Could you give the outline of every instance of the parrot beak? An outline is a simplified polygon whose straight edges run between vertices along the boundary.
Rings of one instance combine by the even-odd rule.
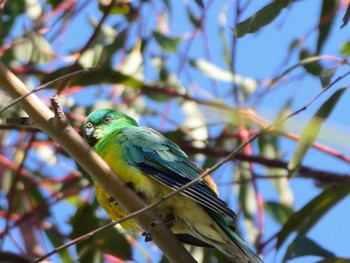
[[[84,132],[84,136],[85,140],[89,143],[90,146],[93,146],[96,142],[96,140],[93,135],[94,135],[95,127],[93,126],[91,127],[84,127],[83,132]]]

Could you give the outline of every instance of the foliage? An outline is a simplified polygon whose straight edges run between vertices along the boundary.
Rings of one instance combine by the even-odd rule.
[[[171,1],[117,1],[112,5],[109,0],[91,1],[47,1],[0,1],[0,48],[1,60],[30,87],[36,87],[83,68],[99,66],[96,70],[60,81],[37,93],[45,103],[52,94],[59,94],[61,102],[72,125],[79,130],[86,115],[94,109],[111,107],[134,117],[143,125],[151,126],[180,145],[195,160],[207,169],[233,151],[242,143],[248,143],[232,162],[227,163],[212,175],[219,185],[221,196],[239,214],[238,230],[259,254],[270,263],[277,253],[280,261],[286,262],[298,257],[317,256],[321,262],[345,262],[350,255],[340,255],[330,247],[327,238],[315,240],[312,230],[334,212],[335,207],[350,195],[349,176],[341,167],[349,165],[350,159],[345,136],[335,123],[349,127],[348,119],[339,118],[339,112],[347,110],[349,64],[346,57],[350,54],[350,40],[338,36],[348,29],[349,9],[345,1],[324,0],[311,4],[306,1],[270,0],[254,5],[252,1],[185,1],[175,4]],[[24,255],[26,260],[35,258],[105,224],[108,220],[95,199],[93,188],[85,173],[59,145],[42,132],[32,127],[6,124],[6,118],[26,116],[18,102],[0,114],[0,251],[0,259]],[[152,243],[146,243],[135,233],[127,233],[117,227],[102,232],[83,242],[55,254],[51,259],[56,262],[121,262],[132,259],[141,262],[166,261]],[[223,261],[222,255],[213,249],[189,247],[190,252],[203,262]],[[11,103],[11,99],[0,90],[0,109]],[[339,229],[331,235],[345,243],[348,237]],[[301,22],[295,18],[302,9],[308,9],[309,16]],[[249,141],[249,136],[262,129],[257,140]],[[253,45],[261,38],[269,41],[265,46]],[[291,32],[295,23],[299,32]],[[307,193],[301,191],[297,185],[302,185]]]

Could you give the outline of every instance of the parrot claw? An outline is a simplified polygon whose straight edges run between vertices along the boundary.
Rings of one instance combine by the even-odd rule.
[[[168,228],[172,228],[174,224],[173,223],[175,219],[174,215],[172,214],[174,213],[168,213],[164,219],[163,220],[165,224],[166,224]]]
[[[144,235],[145,239],[144,238],[145,242],[149,242],[152,241],[152,238],[150,234],[145,232],[143,232],[142,235],[143,237]]]
[[[118,203],[114,197],[110,197],[108,200],[109,203],[115,202],[115,206],[119,205],[118,204]]]
[[[133,183],[132,181],[128,181],[130,182],[126,182],[125,185],[127,187],[133,190],[134,190]],[[138,196],[143,199],[144,198],[144,194],[141,192],[135,191]]]
[[[133,182],[131,181],[127,182],[124,184],[129,188],[133,189]]]

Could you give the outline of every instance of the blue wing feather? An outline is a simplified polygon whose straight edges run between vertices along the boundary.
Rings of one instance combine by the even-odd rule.
[[[199,176],[201,172],[199,169],[176,144],[166,138],[159,133],[149,128],[134,126],[122,128],[121,132],[123,135],[120,141],[123,145],[125,150],[126,161],[132,165],[136,166],[146,174],[161,183],[174,190],[179,188]],[[235,219],[236,215],[232,210],[228,208],[225,202],[218,198],[217,194],[213,191],[204,180],[184,190],[182,193],[202,205],[204,208],[219,214],[223,214]]]

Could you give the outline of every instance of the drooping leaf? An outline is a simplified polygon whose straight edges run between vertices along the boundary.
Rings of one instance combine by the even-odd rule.
[[[24,12],[25,12],[25,6],[22,1],[7,1],[4,6],[4,10],[0,10],[1,17],[0,32],[0,40],[1,46],[2,46],[12,28],[12,27],[15,23],[16,19]]]
[[[306,237],[302,237],[293,241],[288,247],[285,256],[284,254],[283,262],[287,262],[288,260],[293,259],[299,257],[311,255],[315,256],[319,256],[325,258],[330,258],[335,257],[334,253],[333,253],[326,249],[322,247],[314,241]]]
[[[153,31],[152,33],[155,39],[161,48],[169,53],[173,53],[177,50],[178,46],[181,41],[181,38],[179,37],[170,37],[163,34],[157,31]]]
[[[124,260],[131,260],[132,258],[132,254],[131,247],[127,241],[124,235],[120,233],[117,229],[113,227],[106,231],[102,234],[97,236],[96,238],[96,242],[98,246],[99,249],[105,253],[110,254]]]
[[[122,234],[115,228],[110,228],[102,233],[97,234],[93,237],[77,245],[77,251],[80,257],[80,262],[103,262],[102,257],[103,253],[107,253],[122,259],[128,260],[132,258],[131,251],[131,247]],[[71,220],[71,224],[73,228],[72,235],[74,238],[85,234],[103,225],[104,221],[97,217],[95,210],[96,207],[83,202],[79,207],[75,215]]]
[[[203,0],[195,0],[196,3],[199,7],[204,8],[204,5]]]
[[[253,186],[251,182],[253,176],[249,166],[249,162],[242,162],[235,168],[234,175],[234,180],[239,181],[239,184],[235,185],[236,189],[237,189],[241,211],[243,212],[244,216],[244,221],[248,234],[248,240],[253,242],[256,240],[258,231],[256,224],[254,222],[254,216],[256,213],[256,199],[254,190]]]
[[[38,35],[33,35],[27,38],[22,38],[18,39],[18,44],[15,45],[14,50],[14,55],[16,59],[25,63],[32,62],[32,63],[41,64],[46,63],[52,60],[55,56],[50,43],[42,36]]]
[[[191,10],[189,6],[187,8],[187,15],[189,19],[189,20],[195,28],[201,28],[202,26],[202,20],[196,17]]]
[[[101,61],[102,54],[104,49],[104,46],[101,44],[95,44],[93,47],[85,51],[81,57],[80,56],[79,62],[82,67],[86,68],[90,67],[97,66],[104,63],[104,61]]]
[[[343,24],[341,25],[341,29],[342,28],[347,25],[350,18],[350,3],[349,3],[345,14],[343,18]]]
[[[235,78],[233,74],[230,71],[222,69],[215,65],[204,59],[198,59],[194,60],[190,60],[190,65],[198,69],[204,73],[206,75],[211,78],[222,81],[229,82],[233,82]]]
[[[193,146],[200,147],[204,147],[205,143],[208,139],[208,131],[203,114],[200,111],[197,104],[195,102],[191,101],[184,101],[181,106],[181,108],[185,116],[185,119],[183,123],[184,127],[189,130],[189,134],[188,134],[191,138],[191,142]]]
[[[287,0],[274,0],[274,1],[264,7],[250,17],[244,21],[238,24],[236,28],[234,29],[234,33],[236,37],[241,37],[249,33],[253,33],[272,22],[280,13],[283,9],[287,7],[293,1]]]
[[[48,229],[44,228],[43,229],[47,237],[51,243],[53,247],[57,247],[56,248],[65,244],[65,239],[58,235],[56,231],[51,228]],[[64,262],[73,262],[73,260],[69,252],[69,250],[65,249],[58,252],[58,253],[61,258],[61,261]]]
[[[99,222],[98,218],[94,214],[96,213],[90,204],[86,203],[81,203],[77,210],[75,214],[71,219],[71,225],[73,229],[71,235],[72,238],[76,238],[85,234],[99,227]],[[94,263],[94,262],[98,263],[102,263],[103,259],[101,251],[97,248],[94,237],[87,240],[78,244],[77,245],[77,252],[80,262]]]
[[[308,62],[308,59],[316,56],[309,51],[307,49],[303,48],[304,49],[301,49],[299,56],[300,62],[303,66],[306,71],[311,74],[315,76],[319,76],[322,73],[323,69],[322,65],[320,64],[318,60],[312,61],[313,62]],[[304,62],[306,61],[307,63]]]
[[[228,5],[221,8],[221,9],[218,14],[219,28],[219,37],[222,44],[223,51],[223,55],[225,63],[229,68],[231,64],[231,58],[230,53],[231,44],[230,44],[226,33],[228,25],[227,18],[228,13],[229,13],[227,9],[228,9]]]
[[[281,168],[265,167],[267,175],[279,176],[277,178],[275,177],[270,179],[273,185],[279,193],[279,198],[282,204],[287,205],[292,205],[294,200],[293,193],[290,187],[286,170]],[[281,154],[279,152],[279,138],[276,136],[267,134],[258,138],[258,143],[261,155],[272,160],[277,160],[281,158]],[[279,114],[284,114],[284,109],[283,111]],[[286,115],[281,116],[287,116]],[[276,118],[279,119],[279,117]]]
[[[84,86],[84,87],[92,85],[107,84],[119,84],[127,86],[138,89],[144,88],[144,83],[132,76],[123,73],[117,70],[113,70],[112,68],[108,67],[102,67],[101,69],[85,74],[78,75],[71,79],[70,85],[75,86]],[[70,67],[63,67],[48,75],[44,76],[42,83],[48,82],[58,78],[70,72]],[[50,87],[60,87],[60,83],[57,84]]]
[[[291,208],[278,202],[273,201],[269,201],[264,203],[264,208],[265,210],[278,224],[283,225],[290,217],[294,212]]]
[[[346,258],[342,258],[336,257],[338,258],[329,258],[318,261],[315,263],[350,263],[350,259]]]
[[[207,76],[214,79],[226,82],[234,82],[240,86],[244,98],[248,98],[251,94],[255,92],[258,86],[258,84],[256,80],[252,78],[248,78],[235,74],[235,75],[231,72],[227,70],[222,69],[208,61],[204,59],[197,59],[195,60],[190,60],[190,65],[204,73]]]
[[[125,74],[134,76],[138,78],[139,79],[143,79],[144,77],[143,70],[143,59],[141,51],[141,45],[142,41],[138,40],[136,44],[134,46],[129,53],[127,58],[119,68],[121,72]]]
[[[108,44],[97,43],[92,47],[84,52],[83,56],[79,59],[79,63],[85,67],[89,67],[98,65],[102,65],[105,67],[111,67],[111,62],[114,55],[117,51],[124,47],[127,35],[127,29],[124,29],[113,38],[112,36],[108,37],[114,39]],[[105,42],[105,40],[101,42]]]
[[[350,41],[348,41],[346,42],[342,45],[341,51],[341,54],[346,56],[350,56]]]
[[[294,153],[288,165],[289,176],[292,176],[299,168],[301,163],[309,148],[318,136],[320,132],[322,124],[329,116],[336,105],[339,99],[342,95],[346,88],[342,88],[333,93],[331,97],[320,107],[316,113],[308,123],[304,129],[301,136]]]
[[[329,85],[334,74],[338,68],[338,67],[339,66],[323,70],[321,74],[320,75],[320,80],[323,87],[325,87]]]
[[[336,9],[337,9],[338,1],[334,0],[323,0],[322,4],[321,15],[320,13],[319,23],[318,34],[319,32],[317,43],[316,53],[319,54],[328,36],[334,21],[335,21]]]
[[[312,227],[332,208],[347,196],[350,194],[350,179],[342,184],[330,186],[317,196],[309,202],[302,208],[298,211],[293,214],[283,226],[279,232],[277,236],[277,243],[276,247],[279,248],[283,245],[286,240],[292,233],[297,232],[297,236],[296,239],[305,236]]]

